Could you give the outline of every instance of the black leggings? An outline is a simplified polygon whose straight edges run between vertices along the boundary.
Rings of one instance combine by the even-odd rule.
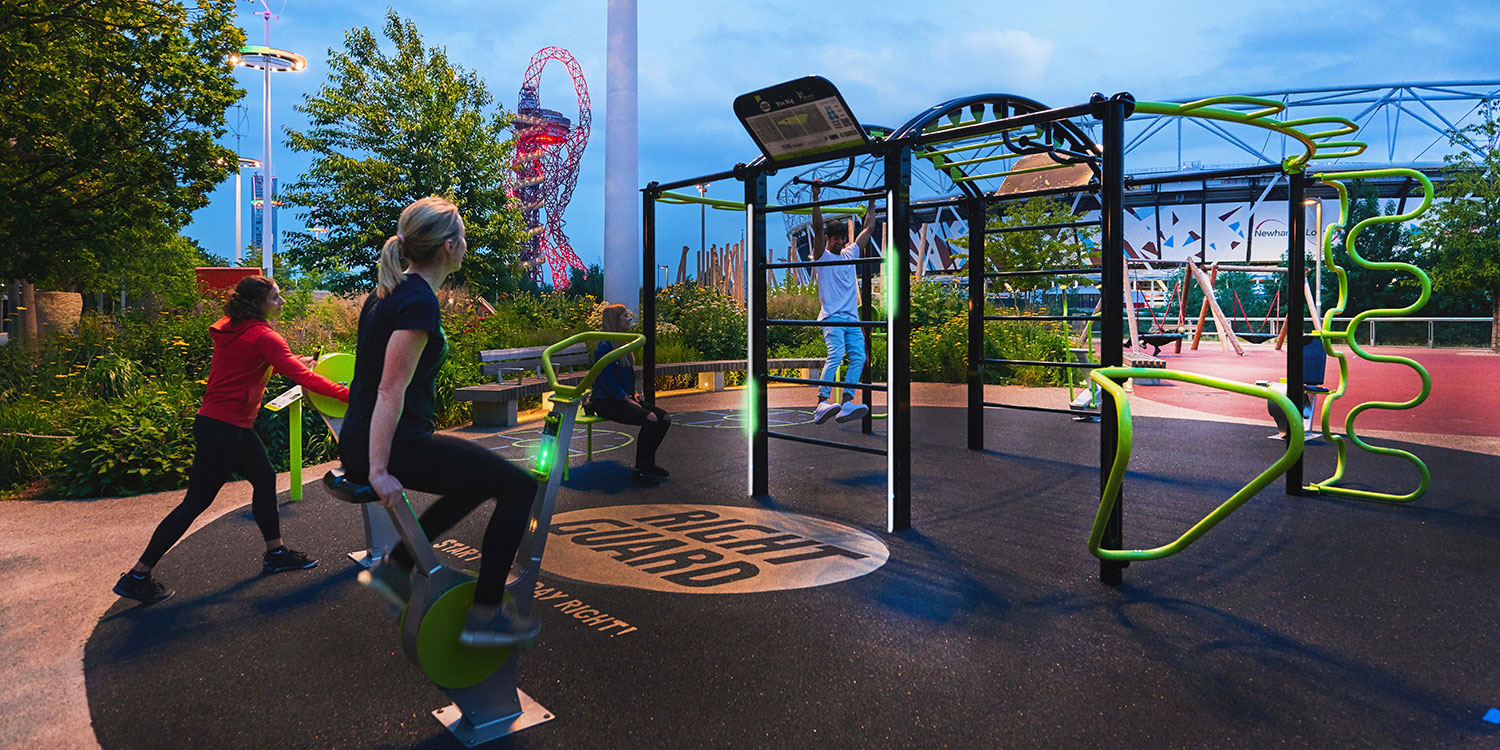
[[[646,406],[632,399],[608,399],[594,397],[591,403],[596,414],[609,420],[628,425],[637,425],[641,428],[638,435],[635,468],[642,469],[655,465],[657,450],[671,424],[671,417],[665,410],[654,405]],[[658,418],[653,422],[647,418],[652,413]]]
[[[529,521],[537,484],[532,474],[473,442],[451,436],[431,434],[418,438],[399,438],[393,443],[387,470],[407,489],[441,496],[420,515],[420,525],[431,541],[465,517],[491,496],[498,501],[484,534],[475,603],[486,607],[501,603],[508,575]],[[351,477],[367,478],[368,450],[348,450],[345,465]],[[404,542],[391,552],[391,561],[405,568],[413,567],[412,555]]]
[[[275,475],[262,442],[253,429],[243,428],[198,414],[192,424],[196,447],[185,498],[156,528],[139,562],[154,567],[168,550],[183,536],[194,520],[209,507],[224,484],[237,472],[252,484],[252,514],[266,541],[280,537],[275,487]]]

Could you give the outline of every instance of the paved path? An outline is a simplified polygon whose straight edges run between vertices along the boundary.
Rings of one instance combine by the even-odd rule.
[[[0,603],[0,691],[0,748],[77,750],[97,747],[88,708],[83,671],[84,644],[100,618],[117,600],[110,590],[117,576],[134,562],[157,522],[182,499],[180,490],[126,498],[108,498],[85,501],[0,502],[0,537],[8,541],[0,553],[0,571],[7,573],[7,592]],[[1151,388],[1141,387],[1132,405],[1136,415],[1271,424],[1264,412],[1235,415],[1207,413],[1142,395]],[[1374,432],[1370,435],[1500,455],[1500,437],[1449,436],[1435,432]],[[1067,390],[988,387],[986,400],[1041,405],[1065,405]],[[963,404],[965,391],[963,385],[913,384],[911,401],[918,406]],[[197,521],[194,530],[249,503],[250,485],[242,482],[226,485],[212,508]],[[741,393],[733,392],[671,396],[671,409],[733,408],[741,404]],[[812,406],[811,392],[795,387],[771,389],[771,406]],[[226,556],[242,553],[250,570],[259,556],[259,539],[246,538],[243,550],[226,551]],[[157,572],[167,582],[192,572],[173,568],[169,554]],[[305,469],[305,480],[321,476],[327,465]],[[278,476],[278,491],[289,488],[288,474]],[[494,431],[468,429],[457,434],[480,435]]]

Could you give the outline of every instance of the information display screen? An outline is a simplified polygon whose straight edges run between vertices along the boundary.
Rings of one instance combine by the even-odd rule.
[[[834,158],[841,152],[857,150],[868,143],[867,136],[832,83],[819,76],[808,76],[739,96],[734,101],[735,113],[767,159],[778,164],[815,157]]]

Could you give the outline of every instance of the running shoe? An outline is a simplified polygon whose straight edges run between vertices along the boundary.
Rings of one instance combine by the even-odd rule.
[[[122,574],[113,588],[113,592],[122,597],[132,599],[147,605],[158,603],[172,597],[175,592],[166,588],[148,573],[142,576],[129,572]]]

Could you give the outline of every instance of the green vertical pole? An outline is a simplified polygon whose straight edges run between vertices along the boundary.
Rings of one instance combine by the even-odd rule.
[[[302,494],[302,472],[303,460],[302,437],[302,398],[298,398],[291,403],[289,412],[290,458],[290,477],[289,500],[293,502],[300,501]]]

